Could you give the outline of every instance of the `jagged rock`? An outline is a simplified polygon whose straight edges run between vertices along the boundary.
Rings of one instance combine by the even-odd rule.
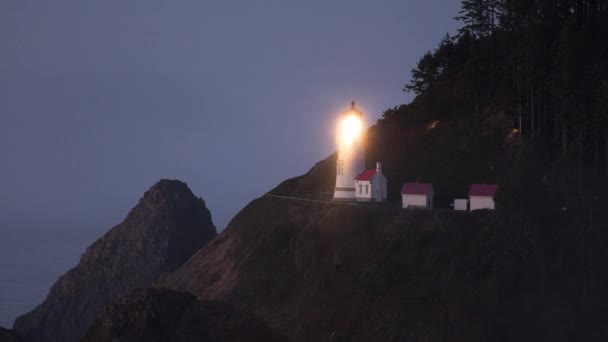
[[[117,302],[105,308],[98,316],[94,324],[87,332],[81,342],[98,342],[113,341],[117,342],[140,341],[155,342],[176,341],[204,341],[208,342],[255,341],[277,342],[286,340],[266,326],[263,321],[251,315],[234,310],[231,306],[224,303],[207,301],[198,301],[194,295],[167,290],[151,289],[137,289],[122,298]]]
[[[19,334],[13,330],[7,329],[0,327],[0,342],[23,342],[23,340]]]
[[[54,341],[69,342],[78,340],[94,320],[97,311],[102,307],[114,301],[118,296],[136,288],[149,286],[158,279],[161,274],[173,271],[182,264],[200,248],[217,235],[210,214],[203,200],[195,197],[185,183],[174,180],[161,180],[147,191],[123,222],[113,228],[87,248],[78,265],[59,278],[52,287],[45,301],[32,311],[15,320],[14,329],[23,335],[27,341]]]

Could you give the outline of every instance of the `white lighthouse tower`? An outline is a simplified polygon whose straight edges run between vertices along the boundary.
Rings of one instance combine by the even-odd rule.
[[[356,200],[355,177],[364,170],[363,130],[363,113],[355,108],[355,101],[351,101],[351,108],[342,114],[338,120],[337,131],[337,135],[338,155],[336,169],[336,182],[333,199],[336,200]]]

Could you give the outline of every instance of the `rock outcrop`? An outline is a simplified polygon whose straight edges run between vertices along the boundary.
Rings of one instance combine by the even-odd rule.
[[[60,277],[50,290],[46,300],[32,311],[15,320],[14,329],[24,336],[27,341],[58,341],[67,342],[79,340],[87,329],[93,322],[97,312],[100,308],[113,302],[119,296],[137,288],[151,286],[161,274],[171,272],[180,266],[198,250],[216,236],[216,231],[211,219],[210,213],[202,199],[195,197],[185,183],[174,180],[161,180],[147,191],[123,222],[113,228],[91,245],[82,256],[78,265]]]
[[[314,165],[306,174],[296,177],[288,179],[282,182],[276,187],[270,191],[271,194],[280,195],[296,195],[300,197],[305,196],[322,197],[328,199],[332,199],[336,178],[336,169],[337,153],[335,153]]]
[[[106,308],[99,314],[94,324],[88,331],[82,340],[83,342],[128,341],[140,341],[157,342],[174,341],[178,342],[195,341],[217,342],[246,341],[253,341],[278,342],[287,340],[266,326],[263,321],[253,316],[236,311],[230,306],[224,303],[205,301],[198,301],[195,296],[190,294],[158,289],[137,289]]]
[[[0,327],[0,342],[23,342],[23,340],[19,334],[12,330]]]

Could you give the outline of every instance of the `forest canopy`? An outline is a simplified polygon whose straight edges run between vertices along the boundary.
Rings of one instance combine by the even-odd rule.
[[[504,202],[519,203],[529,198],[533,188],[544,186],[552,191],[583,194],[597,189],[608,177],[608,0],[463,0],[460,12],[454,17],[462,24],[456,35],[445,35],[434,50],[424,53],[413,70],[403,90],[417,95],[411,103],[386,110],[376,126],[370,130],[368,159],[393,161],[385,168],[396,187],[401,181],[422,180],[433,181],[437,186],[439,196],[444,195],[444,205],[457,196],[466,196],[466,185],[475,182],[496,182],[509,192]],[[432,131],[425,129],[430,122],[440,122]]]

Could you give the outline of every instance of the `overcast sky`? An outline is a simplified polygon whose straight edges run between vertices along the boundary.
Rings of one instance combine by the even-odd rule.
[[[427,50],[433,48],[446,32],[455,32],[459,0],[364,1],[310,0],[301,1],[105,0],[92,1],[74,0],[1,0],[0,13],[0,229],[16,229],[28,225],[71,225],[103,232],[121,221],[143,193],[160,178],[176,178],[187,182],[195,194],[205,199],[220,230],[240,208],[287,178],[301,174],[334,150],[333,119],[355,99],[371,125],[385,109],[412,99],[401,91],[415,62]]]

